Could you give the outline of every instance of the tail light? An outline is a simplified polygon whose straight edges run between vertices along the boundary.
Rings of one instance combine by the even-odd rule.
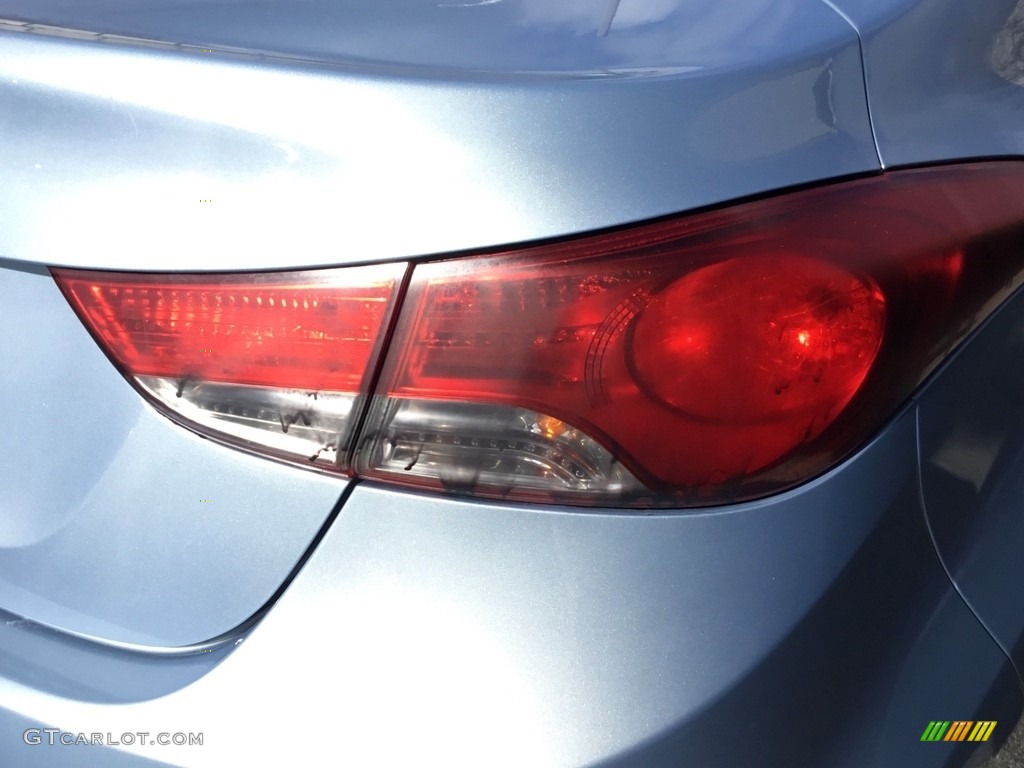
[[[613,232],[483,256],[419,263],[411,273],[378,378],[370,380],[400,279],[402,266],[348,268],[273,276],[150,276],[53,270],[60,285],[112,358],[156,402],[201,432],[242,441],[248,448],[382,481],[486,497],[592,505],[683,507],[749,499],[793,486],[829,468],[869,438],[925,378],[1024,278],[1024,165],[988,163],[894,172]],[[294,447],[279,442],[301,422]],[[333,311],[308,311],[314,299]],[[363,418],[358,438],[350,431]]]
[[[54,276],[75,309],[116,364],[164,413],[201,433],[247,449],[332,470],[341,470],[361,396],[365,396],[404,264],[290,273],[239,275],[150,275],[53,269]]]

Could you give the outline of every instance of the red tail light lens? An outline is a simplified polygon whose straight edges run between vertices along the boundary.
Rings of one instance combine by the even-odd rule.
[[[150,275],[53,269],[60,287],[111,357],[166,413],[205,434],[255,450],[335,469],[350,435],[354,406],[365,391],[404,264],[291,273],[243,275]]]
[[[53,270],[60,286],[111,357],[166,413],[203,433],[261,453],[403,485],[495,498],[591,505],[683,507],[750,499],[799,484],[831,467],[870,437],[966,335],[1024,281],[1024,164],[1006,162],[893,172],[603,234],[489,255],[418,264],[412,271],[388,351],[380,350],[405,265],[246,276],[152,276]],[[351,432],[365,415],[358,440]]]
[[[720,503],[758,496],[803,482],[826,469],[869,437],[937,364],[1021,278],[1024,261],[1024,171],[1010,163],[906,171],[810,190],[629,230],[478,258],[417,265],[355,465],[358,474],[411,485],[494,497],[599,504],[677,506]]]

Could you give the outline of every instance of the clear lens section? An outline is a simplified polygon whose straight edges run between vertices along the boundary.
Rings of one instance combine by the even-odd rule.
[[[257,447],[285,459],[306,461],[325,469],[335,469],[347,435],[346,428],[356,398],[352,395],[204,382],[189,383],[163,377],[141,376],[135,378],[144,391],[167,408],[172,414],[210,437],[245,447]]]
[[[415,485],[495,498],[505,498],[515,489],[517,498],[533,494],[537,500],[559,500],[562,494],[595,498],[631,496],[644,488],[605,448],[584,433],[561,420],[519,407],[452,402],[377,398],[368,422],[382,426],[366,435],[357,458],[356,472],[370,476],[393,476]]]

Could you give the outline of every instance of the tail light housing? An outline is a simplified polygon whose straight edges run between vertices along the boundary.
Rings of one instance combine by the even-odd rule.
[[[413,267],[391,265],[256,276],[134,275],[53,270],[60,286],[111,358],[164,411],[204,434],[283,459],[406,486],[493,498],[626,507],[687,507],[750,499],[794,486],[826,470],[867,440],[971,330],[1020,284],[1024,275],[1024,164],[1004,162],[891,172],[619,230],[487,255],[418,263]],[[295,430],[296,444],[282,441]]]

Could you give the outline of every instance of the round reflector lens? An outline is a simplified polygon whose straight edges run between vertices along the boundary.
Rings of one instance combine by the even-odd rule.
[[[885,319],[884,297],[872,281],[825,262],[791,255],[739,257],[698,269],[678,279],[656,294],[635,322],[630,352],[633,372],[640,386],[665,404],[694,419],[731,424],[805,420],[815,434],[831,422],[859,388],[881,345]]]

